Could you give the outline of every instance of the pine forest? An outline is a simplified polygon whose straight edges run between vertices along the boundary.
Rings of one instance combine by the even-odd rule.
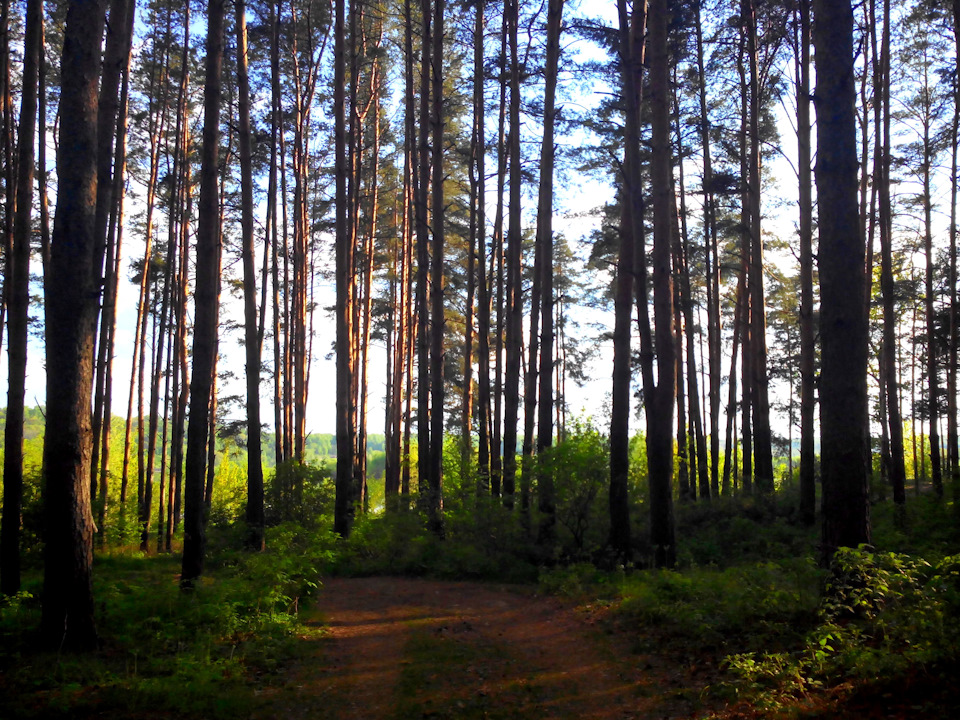
[[[953,717],[960,704],[960,504],[958,211],[960,132],[960,0],[177,0],[0,0],[0,381],[6,381],[0,533],[0,716],[15,718],[270,718]]]

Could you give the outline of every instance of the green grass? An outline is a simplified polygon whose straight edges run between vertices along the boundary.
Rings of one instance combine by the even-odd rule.
[[[252,703],[257,683],[269,683],[303,648],[297,637],[305,633],[297,615],[301,599],[318,588],[320,567],[329,554],[328,537],[300,533],[287,525],[271,530],[272,549],[258,556],[225,551],[212,556],[202,583],[192,592],[184,594],[178,588],[179,557],[164,555],[101,553],[96,557],[94,578],[100,646],[96,654],[82,655],[34,651],[39,615],[38,578],[27,577],[28,592],[0,607],[0,717],[16,718],[108,716],[123,717],[146,713],[162,713],[188,718],[234,718]]]

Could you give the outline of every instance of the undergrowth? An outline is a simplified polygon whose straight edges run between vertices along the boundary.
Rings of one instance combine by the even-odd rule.
[[[952,506],[933,497],[910,498],[904,513],[887,503],[873,507],[874,546],[839,550],[827,571],[816,566],[817,533],[799,524],[785,500],[738,499],[677,508],[678,570],[618,568],[609,572],[586,562],[542,571],[539,583],[544,590],[610,606],[617,631],[628,635],[637,653],[658,655],[677,668],[693,661],[716,668],[703,681],[702,698],[709,707],[727,706],[716,717],[857,717],[878,704],[890,706],[891,717],[943,717],[944,707],[958,700],[952,679],[960,662],[960,555],[947,554],[958,547],[957,520]]]
[[[332,534],[284,524],[269,530],[268,550],[257,555],[228,551],[213,553],[203,580],[191,593],[180,592],[178,556],[102,553],[96,557],[94,578],[100,646],[93,655],[78,656],[65,653],[37,653],[33,648],[39,623],[38,580],[28,577],[28,590],[0,605],[0,718],[67,717],[126,717],[139,712],[165,712],[180,717],[227,718],[249,709],[256,683],[268,683],[285,662],[302,650],[298,638],[315,631],[300,623],[300,603],[319,588],[321,568],[330,562],[334,549]]]

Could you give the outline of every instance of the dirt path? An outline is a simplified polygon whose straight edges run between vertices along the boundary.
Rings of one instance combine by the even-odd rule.
[[[368,720],[418,718],[587,718],[597,720],[672,717],[660,697],[668,680],[663,673],[653,671],[648,659],[627,653],[616,636],[602,633],[587,616],[556,599],[495,585],[394,578],[332,579],[325,581],[318,604],[319,618],[330,630],[315,652],[291,670],[285,688],[276,688],[255,717],[363,719]]]

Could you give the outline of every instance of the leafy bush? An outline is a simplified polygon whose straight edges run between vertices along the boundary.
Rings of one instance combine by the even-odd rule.
[[[265,490],[265,509],[267,525],[275,525],[288,521],[296,521],[312,525],[332,514],[335,495],[335,489],[329,465],[323,460],[318,466],[290,460],[279,464],[273,475],[267,478]]]
[[[770,648],[772,643],[785,647],[803,637],[804,628],[813,625],[818,599],[817,591],[819,572],[810,561],[793,559],[744,565],[723,570],[704,568],[679,572],[663,570],[638,572],[627,576],[623,589],[623,601],[620,611],[627,621],[654,628],[661,639],[666,638],[682,646],[688,644],[707,651],[712,649],[727,652],[750,649]]]
[[[808,632],[799,648],[787,653],[756,652],[729,656],[725,662],[736,678],[734,690],[771,705],[816,687],[852,680],[895,684],[921,668],[928,672],[954,667],[960,656],[960,556],[951,556],[932,563],[917,557],[887,552],[878,553],[863,549],[842,548],[835,554],[819,606],[817,625]]]
[[[565,556],[584,558],[588,550],[594,550],[605,545],[609,531],[608,509],[609,463],[608,440],[587,420],[576,419],[572,423],[562,441],[550,449],[541,460],[553,477],[556,496],[556,512],[561,545]]]

